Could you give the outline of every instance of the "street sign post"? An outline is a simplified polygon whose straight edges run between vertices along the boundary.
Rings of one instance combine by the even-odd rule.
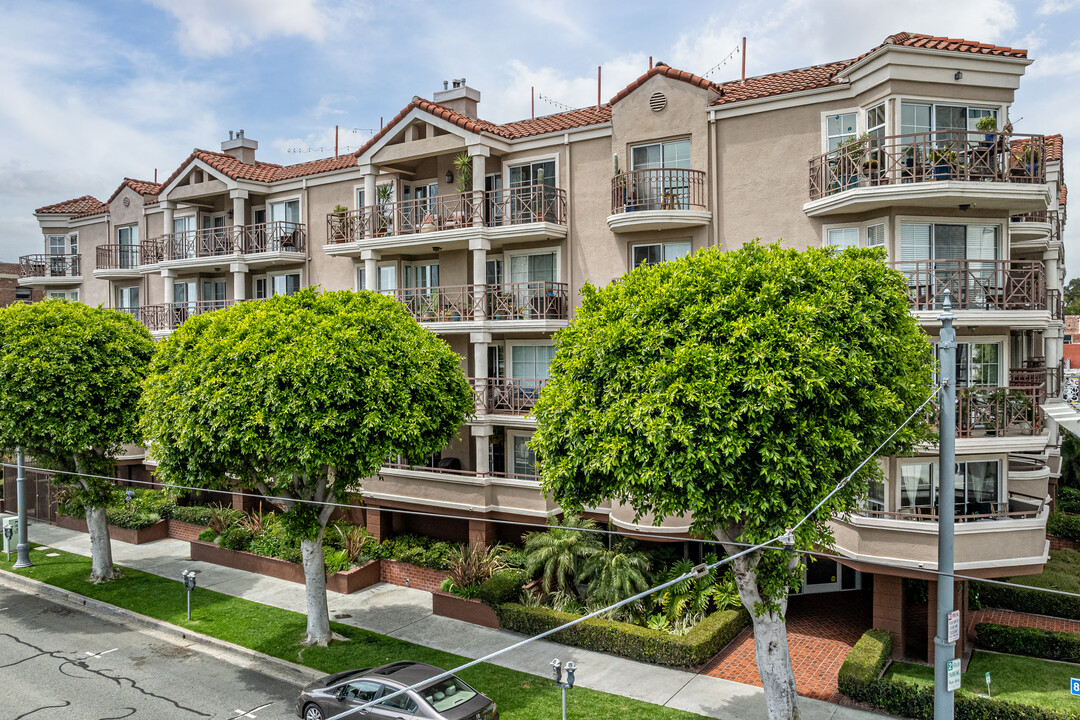
[[[960,610],[952,610],[948,615],[948,643],[954,643],[959,640],[960,632]]]
[[[987,697],[991,696],[990,690],[991,682],[991,677],[989,672],[986,672],[985,677],[986,684],[987,688]]]
[[[948,660],[947,667],[947,691],[952,692],[960,688],[961,684],[961,659]]]

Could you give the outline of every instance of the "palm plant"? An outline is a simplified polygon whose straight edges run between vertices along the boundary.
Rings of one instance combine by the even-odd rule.
[[[559,524],[564,527],[554,527],[544,532],[528,534],[525,538],[525,547],[528,557],[526,569],[532,578],[540,573],[542,588],[547,595],[556,591],[573,592],[575,581],[582,563],[601,548],[600,543],[593,534],[582,531],[594,529],[596,525],[590,520],[568,513],[559,521],[549,520],[549,524]]]
[[[448,575],[454,586],[461,589],[477,587],[503,568],[501,557],[503,550],[500,546],[463,545],[458,546],[452,559]]]
[[[216,533],[220,535],[233,524],[237,516],[237,512],[231,508],[224,506],[215,506],[208,511],[207,525]]]
[[[610,549],[600,549],[585,559],[578,579],[588,584],[590,600],[594,599],[604,605],[609,605],[641,592],[650,586],[647,578],[650,568],[649,558],[643,553],[634,551],[635,544],[631,541],[619,541]]]

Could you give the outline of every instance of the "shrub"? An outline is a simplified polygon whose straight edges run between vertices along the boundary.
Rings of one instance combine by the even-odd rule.
[[[299,562],[299,560],[293,560],[292,557],[299,557],[300,550],[297,541],[287,536],[284,528],[280,525],[275,525],[261,535],[253,537],[249,545],[249,551],[262,556],[279,558],[294,562]]]
[[[156,523],[160,520],[160,516],[156,514],[122,507],[106,507],[106,519],[109,524],[121,528],[132,530],[139,530],[150,526]]]
[[[195,525],[209,525],[212,508],[204,506],[171,506],[162,512],[162,517],[165,518]]]
[[[972,582],[972,592],[977,600],[979,606],[1004,609],[1063,618],[1080,620],[1080,598],[1046,593],[1036,588],[1007,587]]]
[[[85,507],[75,499],[75,487],[71,485],[59,485],[54,487],[54,499],[57,505],[57,512],[59,514],[78,519],[85,519]]]
[[[211,542],[215,541],[218,536],[218,534],[210,528],[206,528],[198,534],[197,539],[204,542]]]
[[[502,558],[504,564],[509,568],[516,568],[523,569],[527,566],[528,556],[526,552],[523,548],[512,548],[503,553]]]
[[[749,614],[743,609],[721,611],[708,616],[684,635],[676,636],[666,632],[615,621],[593,618],[554,634],[551,639],[564,644],[617,655],[640,661],[687,668],[696,668],[714,656],[733,639],[750,621]],[[534,608],[515,603],[505,603],[495,607],[501,627],[531,636],[548,630],[580,617],[544,608]]]
[[[1058,661],[1080,663],[1080,633],[1059,632],[1023,627],[1014,627],[989,623],[979,623],[975,628],[979,645],[985,649],[1009,654],[1024,655]]]
[[[361,555],[370,551],[371,546],[375,543],[373,536],[362,526],[338,524],[334,526],[334,533],[328,533],[328,537],[332,535],[337,542],[332,543],[344,550],[352,562],[357,562]]]
[[[207,517],[207,525],[220,534],[221,534],[243,515],[243,514],[230,507],[223,506],[211,507]]]
[[[1047,522],[1047,532],[1059,538],[1074,541],[1080,542],[1080,515],[1075,515],[1067,514],[1063,512],[1057,511],[1050,513]]]
[[[345,550],[329,548],[324,545],[324,560],[326,577],[328,578],[336,573],[347,570],[352,566],[352,562]]]
[[[1070,514],[1080,514],[1080,500],[1059,498],[1059,499],[1055,505],[1055,509],[1063,513]]]
[[[220,534],[219,545],[223,548],[236,551],[247,550],[253,539],[251,532],[246,528],[239,525],[231,525]]]
[[[891,645],[888,633],[880,630],[870,630],[862,636],[845,661],[838,674],[838,689],[855,701],[867,703],[892,715],[920,720],[931,720],[934,716],[934,694],[932,686],[917,686],[901,681],[878,677],[889,656]],[[1074,714],[982,697],[961,690],[955,693],[955,720],[1062,720]]]
[[[856,697],[862,693],[865,686],[873,681],[877,680],[889,659],[891,654],[891,636],[887,631],[872,629],[865,632],[848,655],[838,673],[838,687],[840,692],[851,697]]]
[[[243,514],[235,521],[250,532],[253,537],[257,537],[263,534],[270,523],[270,519],[272,515],[264,515],[261,509],[249,514]]]
[[[494,607],[510,602],[517,602],[520,598],[523,585],[528,581],[528,575],[521,569],[507,569],[495,573],[479,587],[478,597],[485,603]]]
[[[462,544],[455,550],[449,571],[449,576],[458,588],[473,587],[477,588],[502,568],[500,557],[500,550],[496,547]]]
[[[162,517],[166,516],[170,508],[174,507],[176,502],[175,495],[166,490],[146,489],[127,489],[123,496],[130,499],[121,502],[130,510],[156,514]]]

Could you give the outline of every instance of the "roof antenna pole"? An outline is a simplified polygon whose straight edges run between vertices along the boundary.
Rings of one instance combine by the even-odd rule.
[[[746,74],[746,38],[744,35],[742,38],[742,46],[741,55],[742,65],[741,82],[745,84]]]
[[[597,92],[597,108],[600,108],[601,104],[601,66],[598,66],[598,70],[597,79],[598,83]]]
[[[339,157],[339,126],[335,124],[335,158]]]
[[[156,167],[154,170],[154,180],[155,184],[157,183],[158,179],[158,170]]]
[[[383,116],[380,116],[380,133],[383,129],[384,125],[383,120]]]
[[[531,86],[530,90],[531,92],[531,116],[534,121],[535,119],[535,86]]]
[[[653,56],[649,56],[649,69],[650,71],[653,67]]]

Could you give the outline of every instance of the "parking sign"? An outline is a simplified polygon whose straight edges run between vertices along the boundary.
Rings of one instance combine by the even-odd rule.
[[[947,642],[954,643],[958,641],[960,634],[960,610],[954,610],[949,612],[947,618],[948,622],[947,627]]]
[[[1080,695],[1080,679],[1075,678],[1071,678],[1070,686],[1070,690],[1072,695]]]
[[[954,659],[947,662],[947,690],[951,692],[960,688],[961,684],[961,659]]]

